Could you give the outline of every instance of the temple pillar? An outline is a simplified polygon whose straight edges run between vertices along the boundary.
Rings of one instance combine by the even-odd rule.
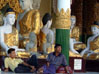
[[[54,27],[56,28],[56,42],[57,44],[61,44],[62,46],[62,52],[66,57],[68,63],[69,65],[69,47],[70,33],[70,0],[57,0],[57,10],[55,14],[55,20],[53,26]]]

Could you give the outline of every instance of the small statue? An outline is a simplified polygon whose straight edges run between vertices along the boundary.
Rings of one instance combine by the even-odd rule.
[[[29,36],[29,43],[26,44],[26,49],[27,51],[31,51],[32,53],[36,53],[37,51],[37,38],[34,32],[31,32]]]
[[[43,23],[43,28],[41,29],[39,37],[40,36],[40,49],[42,49],[43,50],[44,54],[47,54],[53,51],[53,47],[52,47],[54,43],[54,41],[55,39],[54,39],[54,34],[53,31],[50,28],[52,24],[52,18],[51,18],[51,15],[49,13],[46,13],[44,16],[42,20]],[[50,48],[50,49],[49,48]],[[48,49],[49,49],[49,50]]]
[[[5,16],[3,18],[4,22],[3,26],[0,27],[0,48],[4,49],[6,51],[10,48],[15,48],[17,52],[19,50],[22,51],[20,50],[25,51],[23,49],[19,49],[18,46],[18,40],[19,42],[18,37],[18,30],[15,28],[13,26],[15,22],[15,12],[10,8],[8,9],[7,10]]]
[[[95,21],[94,23],[95,24],[91,26],[92,33],[93,35],[92,36],[88,38],[87,42],[87,46],[81,53],[82,57],[83,56],[87,54],[87,56],[84,56],[88,58],[89,56],[90,59],[99,59],[99,43],[98,45],[99,41],[99,22]],[[94,57],[95,58],[93,58],[93,57]]]
[[[33,5],[33,0],[19,0],[21,8],[25,11],[23,13],[19,14],[17,22],[17,25],[16,26],[19,31],[20,34],[19,35],[20,42],[19,40],[20,45],[19,43],[20,47],[24,47],[24,49],[26,45],[29,41],[29,36],[31,32],[34,32],[37,36],[39,34],[41,27],[42,29],[42,24],[40,18],[40,14],[38,10],[34,10]],[[39,3],[40,5],[40,1],[38,1]]]
[[[73,56],[80,57],[79,52],[78,51],[83,49],[86,48],[86,45],[79,41],[80,31],[79,32],[79,27],[75,26],[76,21],[76,17],[75,16],[71,16],[71,23],[70,36],[71,37],[70,40],[70,48],[71,52],[70,50],[70,56]]]

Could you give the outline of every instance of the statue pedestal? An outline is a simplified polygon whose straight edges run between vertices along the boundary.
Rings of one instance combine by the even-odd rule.
[[[85,60],[81,57],[69,57],[69,62],[70,66],[72,69],[73,70],[75,71],[73,72],[85,72],[86,70],[85,65],[86,67],[86,60]]]
[[[99,60],[86,60],[86,71],[88,71],[99,72]]]

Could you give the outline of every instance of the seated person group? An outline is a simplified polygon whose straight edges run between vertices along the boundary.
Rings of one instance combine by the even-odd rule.
[[[18,73],[28,73],[37,72],[38,63],[37,59],[35,55],[32,55],[27,62],[25,62],[22,60],[18,58],[16,58],[16,53],[14,48],[10,48],[8,51],[8,54],[9,56],[5,58],[4,62],[5,68],[5,70],[3,71],[8,72],[9,68],[8,70],[9,67],[13,72]],[[47,61],[45,65],[38,69],[38,72],[44,72],[46,74],[47,73],[51,74],[55,74],[57,69],[62,65],[65,69],[66,70],[68,70],[68,67],[67,62],[65,57],[61,52],[62,49],[60,44],[56,44],[55,47],[55,51],[51,53],[49,53],[47,58],[46,61]]]

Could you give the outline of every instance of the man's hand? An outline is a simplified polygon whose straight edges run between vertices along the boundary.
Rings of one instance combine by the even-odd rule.
[[[66,66],[66,69],[67,73],[72,74],[73,74],[73,73],[72,69],[68,66]]]
[[[8,72],[8,68],[7,68],[3,71]]]
[[[32,68],[31,71],[32,72],[34,72],[36,70],[34,66],[29,66]]]
[[[49,67],[50,63],[48,61],[46,65],[48,66],[46,67]]]

